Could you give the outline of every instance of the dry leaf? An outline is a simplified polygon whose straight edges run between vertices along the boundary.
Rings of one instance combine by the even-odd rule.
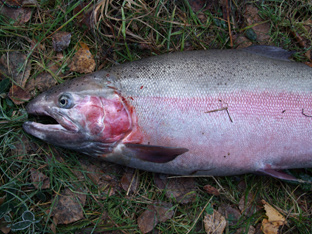
[[[226,226],[226,220],[218,211],[214,210],[212,215],[206,214],[204,218],[204,224],[205,230],[207,234],[222,234]]]
[[[74,193],[69,189],[67,188],[57,197],[58,199],[57,203],[52,212],[52,217],[53,215],[56,221],[56,224],[68,224],[79,220],[83,218],[84,218],[84,216],[82,208],[85,204],[86,200],[86,195],[84,194],[78,193]]]
[[[120,182],[123,189],[124,190],[128,192],[135,193],[138,188],[139,184],[139,179],[137,175],[134,170],[128,169],[124,175],[122,177]]]
[[[43,72],[33,79],[31,79],[27,82],[26,86],[26,90],[30,93],[32,93],[32,91],[37,89],[38,90],[41,92],[43,92],[56,85],[57,83],[56,79],[48,72]],[[55,62],[51,62],[53,61],[49,62],[48,67],[49,71],[53,74],[58,75],[59,78],[62,78],[57,73],[59,70],[59,65]]]
[[[262,200],[263,205],[264,203],[264,208],[266,212],[268,219],[264,219],[262,222],[261,230],[266,234],[277,234],[278,232],[279,227],[286,224],[287,223],[285,217],[281,214],[274,208],[268,203],[264,200]]]
[[[23,134],[18,134],[20,135],[16,135],[15,139],[14,137],[14,141],[12,144],[14,147],[11,148],[11,155],[16,157],[17,155],[18,160],[22,160],[25,155],[27,155],[27,153],[30,149],[30,142],[28,138]]]
[[[15,21],[14,25],[23,24],[29,21],[31,17],[32,9],[30,8],[14,8],[8,7],[4,5],[1,5],[0,10],[0,14],[5,16]]]
[[[95,165],[91,164],[86,164],[83,162],[81,162],[81,164],[82,168],[88,172],[86,174],[91,181],[95,184],[98,185],[100,181],[101,177],[103,174],[103,173],[100,168]]]
[[[23,104],[31,99],[31,95],[27,92],[25,91],[21,88],[19,86],[13,85],[10,89],[9,93],[8,94],[9,98],[17,105]]]
[[[31,179],[32,183],[35,187],[37,189],[46,189],[50,188],[50,181],[48,177],[42,173],[37,170],[33,168],[31,168],[30,171],[31,175]]]
[[[219,196],[220,194],[220,192],[214,187],[210,185],[205,185],[203,188],[206,192],[215,196]]]
[[[158,221],[157,217],[156,212],[155,210],[146,210],[138,217],[137,221],[139,228],[142,233],[147,233],[153,230],[153,228],[157,225]]]
[[[7,227],[11,225],[10,224],[6,222],[5,221],[3,217],[1,220],[0,218],[0,231],[5,234],[11,233],[9,232],[11,231],[10,227]]]
[[[92,6],[90,6],[90,9],[86,10],[85,10],[76,17],[76,19],[78,22],[78,23],[80,26],[85,25],[90,29],[93,27],[94,22],[92,20],[93,10],[89,10],[92,9]],[[75,15],[79,12],[90,3],[82,3],[76,7],[73,11],[73,15],[74,13]]]
[[[142,213],[138,218],[137,220],[139,228],[140,229],[142,233],[147,233],[153,230],[156,225],[160,222],[164,222],[173,217],[174,211],[170,209],[172,208],[172,204],[163,202],[154,202],[156,203],[147,206],[147,210]]]
[[[254,200],[255,198],[253,194],[252,193],[248,193],[247,200],[244,194],[239,201],[239,208],[241,212],[241,213],[247,215],[249,217],[255,213],[256,211],[256,205],[254,204]]]
[[[230,225],[236,225],[241,216],[241,214],[239,210],[234,208],[227,204],[223,204],[219,207],[218,208],[218,213],[219,211],[221,215],[225,217],[229,224]]]
[[[267,219],[263,219],[261,229],[264,234],[278,234],[278,231],[280,226],[268,221]]]
[[[240,228],[234,233],[236,234],[240,234],[244,233],[248,234],[255,234],[256,230],[253,226],[249,226],[248,232],[246,233],[246,228],[244,227],[245,228]]]
[[[94,71],[95,67],[95,61],[93,58],[93,56],[89,50],[88,46],[85,43],[81,42],[80,45],[81,47],[75,54],[70,65],[69,66],[71,71],[73,71],[81,73],[90,73]]]
[[[166,195],[169,199],[170,199],[174,198],[177,202],[182,204],[186,204],[195,200],[196,196],[196,186],[194,178],[178,178],[168,179],[162,175],[155,175],[154,180],[157,187],[162,190],[165,189]]]
[[[262,43],[266,42],[270,40],[269,31],[270,33],[270,24],[268,23],[263,23],[263,19],[259,16],[257,8],[251,5],[247,5],[246,8],[245,14],[243,15],[247,18],[246,19],[248,26],[253,26],[252,28],[256,34],[257,35],[257,39],[256,40],[261,43],[262,41]]]
[[[282,214],[281,214],[274,208],[268,203],[264,200],[262,200],[262,202],[264,205],[264,209],[266,210],[266,214],[268,217],[268,221],[271,222],[282,222],[284,225],[286,222],[286,220]]]
[[[6,55],[2,55],[1,60],[2,65],[4,66],[6,70],[5,73],[13,78],[17,85],[21,87],[21,88],[25,88],[26,83],[30,75],[31,67],[31,65],[29,61],[25,64],[27,58],[26,55],[19,52],[11,52]]]
[[[52,41],[53,49],[57,52],[63,51],[65,49],[69,46],[71,38],[71,34],[68,32],[58,32],[52,36]]]
[[[150,209],[152,209],[153,206],[153,208],[156,212],[159,222],[164,222],[172,218],[174,212],[175,211],[171,210],[172,206],[172,204],[163,202],[157,202],[152,206],[147,207]]]

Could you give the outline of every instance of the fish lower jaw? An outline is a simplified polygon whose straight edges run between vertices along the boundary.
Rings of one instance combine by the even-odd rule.
[[[44,135],[44,132],[71,132],[73,133],[78,132],[77,128],[69,128],[65,127],[60,124],[43,124],[29,121],[24,123],[23,127],[25,131],[33,135],[34,135],[33,132],[42,132]],[[39,137],[39,138],[43,139],[40,137]]]

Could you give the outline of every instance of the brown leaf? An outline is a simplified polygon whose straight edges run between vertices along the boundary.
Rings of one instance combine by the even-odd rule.
[[[172,218],[174,212],[175,211],[171,210],[172,206],[172,204],[163,202],[157,202],[152,205],[148,206],[149,209],[154,209],[156,211],[157,217],[159,221],[160,222],[164,222]]]
[[[15,20],[15,21],[14,25],[23,24],[29,21],[31,17],[32,11],[32,9],[30,8],[13,8],[3,5],[0,8],[0,14],[1,14],[11,19]]]
[[[278,231],[280,226],[275,224],[275,223],[270,222],[266,219],[263,219],[261,229],[264,234],[276,234],[280,233]]]
[[[266,214],[268,217],[268,221],[271,222],[280,222],[284,224],[285,222],[286,224],[286,220],[282,214],[281,214],[274,208],[268,203],[264,200],[260,201],[264,204],[264,209],[266,210]]]
[[[157,185],[159,189],[164,189],[165,187],[166,196],[170,199],[174,198],[176,201],[182,204],[186,204],[195,200],[196,196],[196,186],[194,178],[183,178],[185,177],[180,178],[166,179],[157,178],[157,176],[155,176],[155,181],[156,187]]]
[[[91,164],[85,165],[87,164],[81,163],[82,166],[84,170],[86,170],[88,172],[87,175],[90,180],[95,184],[98,185],[100,180],[103,173],[100,168],[95,165]]]
[[[248,193],[247,200],[244,194],[239,201],[239,208],[242,214],[244,214],[248,216],[249,217],[256,212],[256,205],[254,203],[254,199],[255,199],[253,194],[252,193]]]
[[[239,228],[236,232],[235,234],[239,234],[243,233],[250,234],[255,234],[256,230],[253,226],[249,226],[248,233],[246,233],[246,228],[245,227],[243,228]]]
[[[0,206],[4,203],[6,196],[2,196],[4,197],[0,197]]]
[[[205,185],[203,188],[206,192],[215,196],[219,196],[220,194],[220,192],[214,187],[210,185]]]
[[[52,41],[53,49],[57,52],[63,51],[65,49],[69,46],[71,38],[71,34],[68,32],[58,32],[52,36]]]
[[[83,218],[84,218],[84,216],[82,208],[85,204],[86,200],[86,196],[85,194],[77,193],[73,193],[70,189],[66,188],[58,197],[58,199],[57,203],[52,212],[52,217],[53,215],[56,220],[58,225],[59,224],[68,224],[79,220]]]
[[[226,220],[218,211],[214,210],[212,215],[206,214],[204,218],[204,224],[205,230],[207,234],[214,234],[219,233],[217,234],[222,234],[226,226]]]
[[[234,40],[236,45],[238,45],[237,48],[237,49],[241,48],[245,48],[251,46],[252,44],[252,42],[247,38],[243,35],[241,34],[237,35],[233,35],[233,40]]]
[[[10,89],[10,90],[8,94],[9,98],[17,105],[23,104],[31,99],[31,95],[29,93],[25,91],[21,88],[20,87],[13,84],[13,85]]]
[[[81,73],[90,73],[94,71],[95,67],[95,61],[93,58],[93,56],[89,50],[88,46],[85,43],[81,42],[80,45],[81,47],[75,54],[70,65],[69,66],[71,71],[75,71]]]
[[[48,177],[39,171],[33,168],[30,169],[31,176],[31,180],[33,185],[34,185],[36,189],[45,189],[50,188],[50,182],[49,177]]]
[[[282,214],[281,214],[274,208],[268,203],[264,200],[260,201],[262,202],[266,211],[266,216],[267,214],[268,219],[263,219],[261,229],[265,234],[278,234],[279,227],[286,224],[287,223],[286,220]]]
[[[156,212],[155,210],[146,210],[138,217],[137,221],[139,228],[142,233],[147,233],[153,230],[153,228],[157,225],[158,221],[157,217]]]
[[[25,63],[27,58],[26,55],[19,52],[11,52],[6,55],[2,55],[1,59],[1,63],[2,63],[6,70],[6,74],[12,77],[16,84],[22,88],[25,88],[26,83],[30,75],[31,67],[29,60],[26,65]]]
[[[310,67],[312,67],[312,62],[306,62],[304,63]]]
[[[23,134],[18,134],[20,135],[16,135],[16,136],[14,139],[13,143],[12,143],[14,147],[12,147],[11,151],[11,155],[17,156],[18,160],[22,160],[25,155],[27,155],[27,153],[30,149],[30,142],[27,137]]]
[[[93,27],[92,17],[93,13],[92,7],[91,5],[89,10],[85,10],[76,17],[76,19],[78,22],[78,23],[80,26],[85,25],[90,29]],[[73,12],[75,14],[76,14],[81,11],[84,7],[85,7],[90,3],[82,3],[76,7]]]
[[[5,221],[3,217],[1,220],[0,218],[0,230],[5,234],[11,233],[9,232],[11,231],[10,227],[7,226],[11,225]]]
[[[104,162],[95,161],[95,160],[90,163],[90,160],[81,160],[80,162],[84,170],[88,171],[87,172],[86,174],[92,182],[96,184],[98,189],[98,193],[100,194],[100,199],[105,199],[109,196],[110,196],[114,195],[117,189],[120,189],[119,182],[115,175],[120,174],[120,172],[116,172],[117,165]],[[83,174],[81,180],[85,180]],[[109,165],[110,166],[105,167],[108,163]]]
[[[33,79],[31,79],[27,82],[26,86],[26,90],[30,93],[32,94],[32,91],[37,89],[38,90],[41,92],[45,91],[52,87],[56,85],[57,83],[56,79],[50,73],[57,75],[59,78],[63,78],[57,73],[59,70],[59,65],[55,62],[53,62],[51,61],[48,66],[48,70],[52,73],[47,72],[43,72]]]
[[[239,210],[234,208],[227,204],[223,204],[218,208],[218,212],[228,220],[229,225],[236,225],[241,216],[241,214]]]
[[[139,179],[137,175],[134,170],[128,169],[124,174],[122,177],[120,182],[123,189],[124,190],[128,192],[135,193],[137,191],[139,184]]]
[[[270,38],[269,34],[270,30],[270,25],[269,23],[265,23],[263,22],[264,20],[259,16],[257,8],[251,5],[247,5],[246,8],[244,16],[245,16],[246,20],[248,26],[252,26],[252,28],[256,34],[257,36],[257,41],[261,43],[269,42]]]
[[[16,8],[21,7],[22,5],[23,0],[6,0],[5,3],[5,5],[9,7]]]

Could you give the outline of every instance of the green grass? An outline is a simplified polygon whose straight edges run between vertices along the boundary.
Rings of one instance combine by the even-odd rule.
[[[288,224],[282,228],[282,233],[312,233],[311,185],[289,183],[272,178],[250,175],[196,179],[196,198],[192,203],[180,204],[166,197],[165,192],[158,189],[154,182],[154,174],[138,170],[139,184],[137,190],[129,195],[120,186],[120,181],[125,169],[98,162],[73,152],[47,145],[23,132],[21,124],[28,119],[23,105],[15,105],[7,96],[12,81],[3,79],[0,85],[0,228],[8,225],[18,233],[51,233],[53,228],[59,233],[140,233],[137,223],[137,219],[153,201],[171,202],[173,206],[174,216],[169,220],[156,226],[154,233],[205,233],[203,225],[203,217],[212,207],[217,210],[220,206],[229,205],[236,209],[241,199],[251,194],[254,211],[250,214],[241,216],[236,223],[227,226],[225,233],[246,233],[250,225],[258,230],[265,213],[259,201],[263,199],[280,209],[287,218]],[[52,49],[51,36],[60,30],[72,33],[71,45],[63,52],[63,58],[59,69],[64,79],[80,75],[69,72],[68,65],[75,51],[75,46],[81,41],[88,45],[97,62],[97,67],[105,67],[150,56],[174,51],[219,48],[223,49],[231,47],[228,26],[223,14],[222,6],[217,4],[200,14],[192,11],[190,5],[182,1],[114,1],[109,6],[107,1],[102,1],[99,6],[96,20],[92,28],[78,24],[80,16],[72,11],[80,4],[75,1],[41,1],[38,6],[33,8],[31,20],[23,24],[16,24],[10,19],[0,16],[0,55],[19,50],[26,55],[32,66],[30,80],[45,71],[49,72],[48,63],[55,60],[55,53]],[[234,39],[243,34],[254,25],[245,24],[244,14],[246,3],[258,7],[261,18],[270,25],[269,38],[265,43],[297,51],[296,60],[307,61],[304,53],[311,49],[312,32],[312,5],[310,1],[288,1],[277,0],[273,1],[231,1],[231,12],[230,21],[235,49],[240,44]],[[86,202],[83,208],[84,218],[74,223],[53,227],[52,209],[66,187],[76,194],[86,194]],[[30,169],[41,171],[50,180],[50,187],[46,189],[36,189],[32,183]],[[84,167],[88,160],[96,167],[102,169],[101,174],[110,177],[100,185],[89,177],[90,172]],[[221,196],[212,196],[202,189],[207,183],[221,190]],[[312,171],[308,170],[291,170],[296,175],[311,179]],[[92,10],[94,2],[90,2],[84,9]]]

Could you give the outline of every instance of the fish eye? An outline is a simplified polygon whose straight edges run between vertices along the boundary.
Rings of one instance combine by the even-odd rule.
[[[71,95],[65,94],[64,94],[60,96],[58,100],[58,104],[60,108],[70,109],[71,108],[74,106],[74,103],[71,97]]]

